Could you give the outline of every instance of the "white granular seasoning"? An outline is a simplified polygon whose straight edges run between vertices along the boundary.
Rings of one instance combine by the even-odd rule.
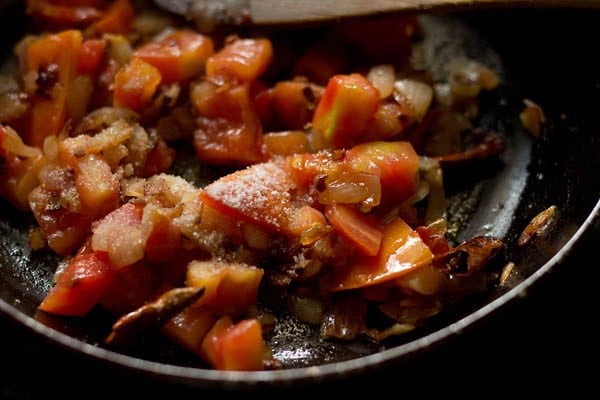
[[[280,166],[272,162],[268,162],[254,165],[226,176],[212,183],[205,188],[206,194],[225,205],[260,223],[269,225],[277,229],[282,228],[287,222],[291,205],[291,198],[290,191],[295,186],[287,174]]]

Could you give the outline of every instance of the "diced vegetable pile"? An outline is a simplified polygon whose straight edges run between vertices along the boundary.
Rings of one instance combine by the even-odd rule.
[[[279,316],[266,310],[280,310],[318,328],[323,340],[385,339],[417,328],[457,298],[494,286],[499,272],[491,267],[503,255],[504,245],[500,238],[476,237],[457,244],[448,238],[444,177],[444,166],[499,155],[505,146],[500,135],[477,128],[479,92],[496,88],[500,83],[495,73],[475,60],[457,60],[445,81],[437,81],[415,61],[422,33],[416,15],[342,22],[293,40],[263,32],[203,33],[142,3],[125,0],[27,0],[26,5],[32,28],[14,47],[15,67],[0,78],[0,195],[16,209],[33,214],[38,225],[29,235],[34,251],[51,251],[63,257],[51,289],[38,307],[44,313],[82,318],[98,307],[113,316],[115,323],[105,345],[122,343],[143,329],[155,329],[197,356],[201,365],[222,370],[258,370],[282,367],[265,343]],[[193,163],[224,172],[205,186],[197,183],[204,177],[175,174],[177,162],[191,152]],[[480,138],[466,146],[464,136]]]

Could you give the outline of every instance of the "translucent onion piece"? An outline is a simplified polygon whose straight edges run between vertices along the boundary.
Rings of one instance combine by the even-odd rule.
[[[379,177],[371,174],[357,173],[341,173],[326,181],[326,188],[319,195],[319,202],[322,204],[330,204],[334,203],[347,204],[357,204],[362,203],[366,206],[373,207],[379,205],[381,198],[381,185]]]
[[[3,127],[5,134],[0,144],[4,150],[15,154],[22,157],[35,157],[41,155],[41,152],[39,148],[28,146],[24,144],[20,137],[15,130],[8,126]]]
[[[419,121],[423,119],[429,108],[433,99],[433,89],[426,83],[410,79],[402,79],[396,81],[394,84],[394,88],[393,97],[399,104],[408,105],[412,111],[415,118]]]
[[[380,64],[372,67],[369,71],[367,75],[367,79],[379,90],[381,98],[384,99],[392,95],[394,88],[395,74],[394,67],[389,64]]]

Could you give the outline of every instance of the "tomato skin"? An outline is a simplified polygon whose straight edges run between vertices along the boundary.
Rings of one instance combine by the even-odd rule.
[[[84,250],[80,252],[71,259],[65,270],[61,273],[57,282],[51,289],[39,306],[40,310],[50,313],[68,316],[82,316],[88,313],[93,307],[97,305],[106,289],[111,285],[114,277],[114,272],[107,253],[87,250],[84,245]]]
[[[360,136],[367,127],[379,104],[380,100],[379,92],[363,75],[356,73],[346,75],[336,75],[331,78],[328,83],[314,113],[312,124],[319,142],[317,146],[321,148],[331,147],[336,148],[348,148],[360,142]]]
[[[364,256],[357,258],[353,264],[339,271],[328,281],[323,282],[325,289],[331,291],[338,291],[365,287],[399,278],[416,269],[431,263],[433,256],[431,251],[416,232],[400,218],[396,218],[387,224],[383,230],[383,237],[379,253],[374,256]]]
[[[379,226],[379,221],[373,216],[362,214],[353,207],[339,204],[333,204],[327,206],[325,210],[325,215],[336,231],[349,241],[362,254],[366,256],[375,256],[379,250],[383,236],[383,234]]]
[[[222,316],[215,324],[208,333],[202,343],[201,348],[201,352],[203,356],[214,368],[219,370],[240,371],[255,371],[263,369],[263,357],[264,347],[262,335],[262,328],[257,319],[247,319],[234,323],[229,316]]]

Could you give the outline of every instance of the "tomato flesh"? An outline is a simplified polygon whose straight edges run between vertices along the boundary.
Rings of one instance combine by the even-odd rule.
[[[416,232],[400,218],[396,218],[385,226],[383,230],[383,237],[379,253],[374,256],[359,257],[354,263],[334,274],[333,279],[325,285],[330,291],[336,291],[361,288],[396,279],[414,270],[430,263],[433,258],[433,254]]]
[[[259,322],[255,319],[248,319],[235,323],[227,316],[222,316],[215,324],[207,334],[201,345],[202,353],[207,361],[215,368],[221,370],[254,371],[263,369],[263,356],[264,348],[262,336],[262,328]]]
[[[57,282],[50,290],[40,305],[38,309],[50,313],[69,316],[82,316],[88,313],[99,301],[102,295],[112,282],[114,274],[108,255],[104,252],[84,252],[75,256],[60,275]]]

